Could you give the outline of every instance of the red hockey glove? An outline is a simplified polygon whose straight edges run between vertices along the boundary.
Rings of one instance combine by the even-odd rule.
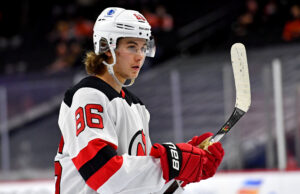
[[[209,159],[204,163],[203,167],[202,178],[200,179],[206,179],[213,176],[216,172],[216,171],[222,160],[224,155],[224,151],[222,147],[221,143],[217,142],[218,143],[214,143],[211,145],[209,145],[205,151],[206,153],[206,157]],[[206,141],[208,141],[211,136],[213,136],[213,133],[208,132],[200,136],[195,136],[187,143],[197,147],[203,142]],[[189,183],[185,182],[180,186],[184,187],[184,186]]]
[[[221,162],[223,158],[225,153],[221,143],[220,142],[216,142],[209,146],[208,147],[207,157],[208,159],[204,165],[203,166],[203,170],[202,179],[206,179],[211,177],[216,173],[217,169]]]
[[[200,145],[203,141],[212,136],[213,136],[213,133],[208,132],[206,133],[205,133],[200,136],[196,136],[191,139],[188,143],[194,146],[196,146]]]
[[[160,158],[162,170],[163,170],[163,177],[167,182],[174,178],[178,180],[184,181],[188,183],[193,182],[198,182],[201,180],[202,174],[203,163],[207,162],[206,154],[204,150],[198,148],[186,143],[180,143],[175,145],[172,143],[167,143],[165,144],[154,144],[151,149],[150,155],[156,158]]]

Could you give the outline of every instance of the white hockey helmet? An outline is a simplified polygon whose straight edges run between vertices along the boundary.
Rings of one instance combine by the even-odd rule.
[[[127,37],[142,38],[147,40],[147,47],[146,56],[150,57],[154,57],[155,53],[155,45],[153,37],[151,35],[151,27],[143,15],[137,11],[131,10],[127,10],[122,8],[114,7],[109,7],[102,11],[102,13],[98,17],[95,23],[93,36],[94,48],[96,55],[107,51],[116,49],[117,39],[123,37]]]

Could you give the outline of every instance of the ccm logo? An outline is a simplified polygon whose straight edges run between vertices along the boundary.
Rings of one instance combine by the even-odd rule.
[[[179,159],[179,155],[177,149],[175,145],[171,143],[167,143],[169,144],[165,144],[170,148],[170,150],[172,161],[172,165],[173,169],[175,169],[179,171],[180,166]]]

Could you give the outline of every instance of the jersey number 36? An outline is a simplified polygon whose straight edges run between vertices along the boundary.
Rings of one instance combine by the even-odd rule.
[[[101,113],[103,112],[103,108],[101,105],[95,104],[87,104],[84,108],[80,107],[76,110],[75,114],[76,124],[76,134],[77,136],[85,129],[86,125],[90,128],[96,128],[103,129],[103,119],[100,114]]]

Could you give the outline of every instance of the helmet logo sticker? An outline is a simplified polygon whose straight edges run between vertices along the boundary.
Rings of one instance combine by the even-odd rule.
[[[140,14],[133,14],[137,19],[139,21],[144,22],[147,20]]]
[[[112,17],[115,12],[115,9],[110,9],[107,13],[106,17]]]

